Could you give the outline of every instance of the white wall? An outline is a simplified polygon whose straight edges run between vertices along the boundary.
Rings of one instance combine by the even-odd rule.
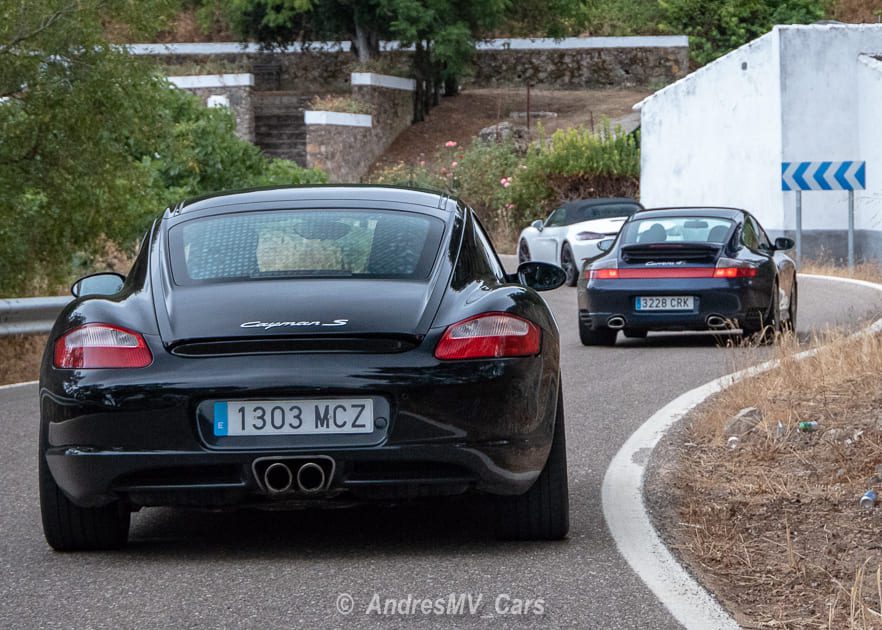
[[[882,62],[870,56],[861,56],[858,65],[858,118],[861,131],[859,135],[859,153],[862,159],[867,160],[867,190],[859,193],[856,200],[856,225],[857,229],[882,230]]]
[[[864,98],[860,93],[859,77],[873,76],[871,70],[859,60],[861,53],[882,51],[882,26],[878,25],[779,26],[780,39],[782,126],[782,161],[867,160],[869,173],[882,167],[879,157],[878,130],[882,122],[882,99],[879,92],[868,84]],[[847,192],[814,192],[803,194],[803,229],[808,230],[843,230],[847,228]],[[785,228],[795,228],[793,210],[793,192],[785,195]],[[858,199],[856,228],[872,228],[865,221],[864,201]],[[874,146],[867,140],[872,136],[877,140]],[[875,121],[871,113],[875,107]]]
[[[779,34],[773,31],[651,96],[640,105],[642,144],[641,199],[645,206],[694,205],[716,205],[741,207],[754,212],[765,226],[771,229],[781,228],[782,210],[780,187],[781,125],[779,78]]]

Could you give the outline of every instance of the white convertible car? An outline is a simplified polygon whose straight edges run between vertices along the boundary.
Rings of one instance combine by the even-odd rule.
[[[643,208],[639,202],[629,198],[599,198],[593,199],[569,201],[554,210],[545,221],[539,220],[533,222],[530,227],[523,230],[519,238],[518,249],[519,262],[534,260],[559,265],[567,272],[567,285],[575,286],[583,260],[596,257],[602,253],[597,246],[598,241],[616,236],[623,224],[635,212]]]

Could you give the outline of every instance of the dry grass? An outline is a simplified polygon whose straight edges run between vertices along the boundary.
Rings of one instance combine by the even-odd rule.
[[[875,262],[861,262],[856,264],[853,270],[850,270],[845,266],[821,259],[804,261],[799,270],[801,273],[827,275],[851,278],[873,282],[882,283],[882,266]]]
[[[781,367],[733,385],[690,415],[677,446],[677,464],[661,472],[666,477],[655,486],[665,488],[673,508],[666,531],[673,546],[746,627],[823,628],[882,628],[882,543],[879,539],[882,507],[867,511],[858,506],[859,498],[869,487],[882,488],[882,401],[882,335],[847,338],[839,332],[812,340],[812,347],[824,347],[814,356],[797,362],[792,358],[797,345],[787,337],[778,346]],[[746,406],[759,408],[763,418],[750,431],[741,426],[740,444],[732,451],[725,442],[734,431],[729,419]],[[808,433],[797,430],[799,421],[818,421],[820,430]]]
[[[38,379],[40,361],[47,337],[43,335],[18,335],[7,337],[0,337],[0,385]]]

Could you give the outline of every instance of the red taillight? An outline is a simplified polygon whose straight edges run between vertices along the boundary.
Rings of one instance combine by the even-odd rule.
[[[85,369],[102,368],[142,368],[151,364],[153,357],[143,337],[138,333],[108,324],[87,324],[69,331],[57,340],[54,347],[54,367],[59,368]]]
[[[714,271],[713,278],[752,278],[757,276],[757,268],[753,267],[717,267]]]
[[[603,268],[601,269],[588,270],[589,279],[619,279],[619,270],[615,268]]]
[[[538,326],[527,320],[505,313],[487,313],[455,323],[447,329],[435,350],[435,357],[442,360],[513,357],[539,354],[541,339],[541,332]]]

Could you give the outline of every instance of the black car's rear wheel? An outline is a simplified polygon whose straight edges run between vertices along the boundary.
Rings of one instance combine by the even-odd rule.
[[[564,243],[561,252],[561,266],[566,274],[566,285],[572,287],[577,285],[578,277],[578,270],[574,256],[571,247],[568,243]]]
[[[780,299],[777,280],[773,285],[771,298],[771,302],[765,316],[749,322],[745,322],[742,326],[742,334],[745,339],[756,340],[761,343],[769,343],[773,341],[776,334],[782,330],[780,307]]]
[[[534,484],[524,495],[498,497],[497,522],[497,537],[506,540],[557,540],[565,538],[569,529],[569,508],[565,430],[562,392],[559,390],[552,446],[545,466]]]
[[[618,331],[607,327],[598,327],[593,329],[580,321],[579,326],[579,333],[581,343],[586,346],[611,346],[615,345]]]
[[[44,536],[51,547],[58,551],[99,550],[120,548],[126,544],[130,525],[130,511],[118,501],[101,507],[91,508],[83,508],[76,505],[67,498],[58,486],[52,476],[45,458],[45,448],[41,447],[38,468],[40,503]]]
[[[525,239],[520,239],[518,247],[518,260],[519,264],[530,261],[531,257],[529,247]]]

